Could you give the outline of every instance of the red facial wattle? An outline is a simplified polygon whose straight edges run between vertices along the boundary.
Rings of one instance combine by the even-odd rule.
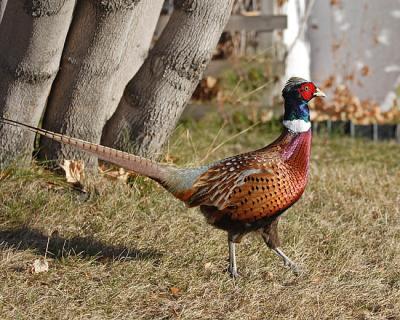
[[[312,99],[316,90],[316,89],[315,85],[311,82],[307,83],[302,84],[298,90],[303,100],[308,101]]]

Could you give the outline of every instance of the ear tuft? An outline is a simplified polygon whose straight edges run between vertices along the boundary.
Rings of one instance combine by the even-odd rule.
[[[298,77],[291,77],[286,83],[282,91],[282,96],[284,97],[295,87],[304,83],[310,82],[302,78]]]

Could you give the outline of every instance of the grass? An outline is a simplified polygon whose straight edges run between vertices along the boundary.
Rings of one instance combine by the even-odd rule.
[[[283,216],[280,226],[283,250],[305,270],[297,278],[269,251],[257,235],[248,235],[238,247],[238,265],[242,276],[234,282],[225,272],[227,264],[227,243],[226,234],[207,225],[197,209],[187,209],[149,179],[137,178],[129,185],[101,178],[88,183],[89,194],[83,194],[75,190],[58,177],[39,167],[12,169],[0,176],[0,314],[2,319],[386,319],[400,319],[400,146],[390,142],[376,143],[339,137],[314,137],[310,183],[302,199]],[[247,126],[243,124],[222,127],[215,117],[195,123],[184,123],[178,127],[167,149],[168,157],[180,165],[197,164],[259,147],[271,141],[278,134],[274,126],[260,125],[228,142],[210,154],[210,150]],[[33,274],[28,271],[34,260],[45,255],[49,261],[49,272]]]

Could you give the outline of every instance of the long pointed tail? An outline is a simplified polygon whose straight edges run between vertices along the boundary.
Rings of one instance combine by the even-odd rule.
[[[0,118],[0,123],[2,123],[26,129],[51,139],[74,147],[90,154],[94,155],[103,160],[109,162],[153,179],[163,184],[168,178],[170,172],[176,168],[157,163],[148,159],[111,148],[100,145],[49,131],[44,129],[38,128],[12,120],[4,118]]]

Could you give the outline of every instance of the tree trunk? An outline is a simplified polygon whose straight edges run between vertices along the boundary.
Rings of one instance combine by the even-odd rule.
[[[162,5],[162,0],[131,0],[127,1],[113,0],[79,1],[76,10],[62,59],[61,70],[57,77],[51,93],[43,124],[44,128],[97,143],[99,143],[104,125],[115,110],[122,94],[123,89],[128,81],[136,72],[144,58],[146,51],[149,47],[152,33],[151,28],[155,26]],[[85,160],[89,166],[93,168],[97,165],[97,159],[70,147],[42,138],[41,143],[42,148],[41,157],[49,159],[70,159],[77,158]],[[151,8],[152,12],[145,12]]]
[[[112,115],[115,111],[121,99],[124,90],[129,81],[137,72],[143,63],[149,51],[150,46],[164,0],[142,0],[138,7],[133,20],[133,24],[130,28],[126,45],[121,62],[122,67],[117,74],[114,83],[113,81],[112,98],[112,106],[109,110],[109,114],[106,120],[109,120]],[[147,17],[144,19],[141,17]]]
[[[180,0],[175,2],[175,9],[166,27],[145,62],[125,90],[121,101],[115,113],[106,125],[103,134],[103,143],[107,145],[122,148],[133,147],[135,152],[140,155],[153,157],[158,153],[175,126],[187,102],[190,98],[203,73],[230,15],[233,0],[222,1],[204,0]]]
[[[2,19],[5,9],[7,2],[7,0],[0,0],[0,25],[2,20]]]
[[[72,16],[75,3],[75,0],[55,0],[50,2],[42,0],[29,1],[17,0],[9,0],[0,27],[0,115],[32,125],[38,125],[41,116],[54,78],[58,70],[63,47]],[[0,131],[0,166],[6,165],[15,160],[27,160],[33,149],[33,135],[10,126],[1,126]]]

